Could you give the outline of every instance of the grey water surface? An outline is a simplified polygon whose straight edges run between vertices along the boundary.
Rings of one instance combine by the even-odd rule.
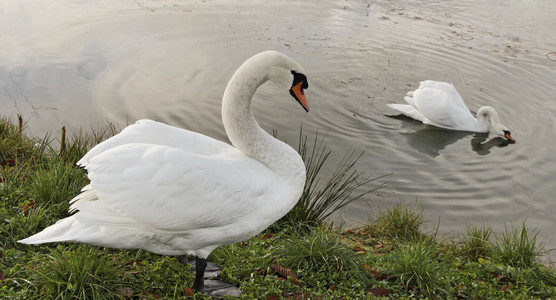
[[[260,125],[269,131],[277,130],[279,137],[296,146],[300,125],[311,138],[317,132],[327,132],[326,142],[334,154],[325,172],[331,172],[347,151],[365,151],[356,168],[376,176],[393,173],[376,183],[387,181],[388,186],[351,206],[339,216],[351,224],[360,224],[377,210],[397,201],[417,202],[423,207],[431,230],[437,226],[441,234],[458,235],[468,225],[485,224],[502,233],[507,225],[520,226],[524,220],[529,228],[539,230],[538,240],[549,248],[556,248],[556,183],[555,126],[556,102],[556,1],[550,0],[404,0],[390,1],[337,0],[267,1],[89,0],[13,1],[1,0],[0,5],[0,114],[14,117],[19,112],[27,121],[27,134],[42,136],[49,132],[58,137],[63,125],[72,130],[95,128],[109,121],[123,126],[142,118],[154,119],[227,141],[219,115],[221,98],[228,79],[245,59],[260,51],[274,49],[286,53],[305,67],[309,81],[307,96],[311,109],[307,114],[285,93],[270,84],[264,85],[256,94],[253,110]],[[483,105],[494,106],[518,143],[509,145],[499,138],[487,135],[437,129],[396,115],[386,104],[403,101],[403,96],[426,79],[452,82],[473,112]]]

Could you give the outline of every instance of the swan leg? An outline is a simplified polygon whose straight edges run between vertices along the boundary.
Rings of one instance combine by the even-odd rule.
[[[190,268],[195,271],[195,278],[193,286],[193,290],[196,292],[202,292],[204,289],[204,279],[205,271],[207,266],[207,262],[206,259],[198,258],[200,257],[194,257],[196,258],[195,263],[196,264]],[[188,255],[182,255],[177,257],[177,261],[187,267],[189,263]]]
[[[207,263],[206,259],[196,257],[195,266],[195,278],[193,286],[193,290],[196,292],[202,292],[204,289],[204,275],[207,264]]]
[[[207,278],[217,277],[222,269],[218,266],[203,259],[196,257],[195,265],[191,265],[191,270],[195,272],[195,280],[193,286],[193,290],[196,292],[202,292],[214,298],[218,298],[226,296],[239,297],[241,296],[241,292],[237,286],[233,284],[231,284],[217,280],[211,280]],[[177,261],[187,267],[189,264],[189,260],[187,255],[182,255],[177,257]],[[205,281],[205,276],[207,280]]]

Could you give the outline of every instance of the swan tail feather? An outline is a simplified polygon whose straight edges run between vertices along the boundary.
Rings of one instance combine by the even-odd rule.
[[[112,237],[122,234],[129,228],[141,228],[140,224],[97,202],[83,201],[76,201],[72,206],[74,210],[79,210],[79,212],[71,216],[61,220],[30,237],[18,241],[19,243],[30,244],[39,244],[55,242],[66,242],[70,241],[77,242],[82,242],[96,245],[109,246],[106,242],[106,228],[118,228],[111,233]]]
[[[18,241],[19,243],[28,244],[39,244],[55,242],[71,241],[75,239],[71,237],[74,230],[72,230],[75,221],[73,217],[69,217],[59,221],[53,225],[46,228],[44,230],[29,237]]]

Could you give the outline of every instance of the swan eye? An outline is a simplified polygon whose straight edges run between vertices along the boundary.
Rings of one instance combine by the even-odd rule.
[[[292,88],[301,82],[302,83],[302,87],[303,89],[307,89],[308,87],[308,83],[307,78],[304,74],[296,72],[297,71],[291,70],[291,73],[294,77],[292,85]]]

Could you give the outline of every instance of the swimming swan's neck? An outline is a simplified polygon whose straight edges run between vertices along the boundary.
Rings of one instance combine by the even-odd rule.
[[[489,106],[484,106],[479,108],[477,112],[477,131],[480,132],[489,132],[491,126],[494,126],[499,123],[499,118],[497,113],[495,109]]]

